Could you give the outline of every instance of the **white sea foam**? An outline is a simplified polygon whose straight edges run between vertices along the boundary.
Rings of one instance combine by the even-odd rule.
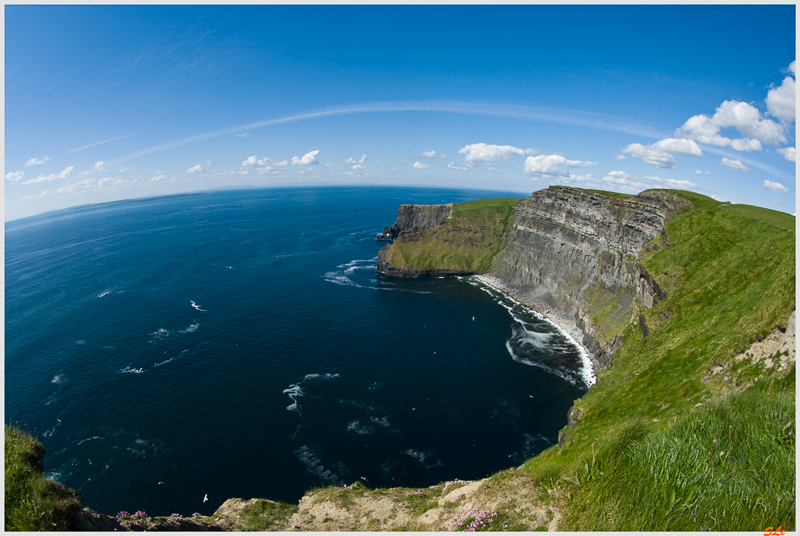
[[[569,347],[577,352],[580,366],[576,372],[577,376],[585,386],[591,386],[596,382],[596,378],[592,363],[588,355],[588,351],[568,333],[554,322],[540,313],[525,306],[521,303],[492,285],[487,281],[479,276],[463,278],[466,282],[483,290],[498,299],[498,303],[506,309],[525,334],[518,337],[518,341],[522,346],[527,345],[538,348],[554,348],[559,346],[555,342],[557,338],[556,333],[565,339]],[[569,374],[552,367],[518,355],[512,350],[509,339],[506,344],[509,353],[516,361],[533,366],[537,366],[566,380],[577,386],[576,379]],[[546,322],[555,333],[548,333],[536,331],[530,323],[524,318],[524,314],[531,315],[540,321]],[[512,302],[514,306],[508,306],[506,302]]]
[[[112,291],[110,290],[106,290],[102,292],[96,297],[101,298],[110,293]]]
[[[316,476],[325,483],[341,486],[345,483],[338,474],[331,470],[325,468],[322,464],[319,456],[312,451],[308,446],[304,445],[294,450],[294,453],[297,457],[305,466],[308,472]]]
[[[304,393],[298,384],[293,384],[288,388],[282,391],[289,396],[293,403],[286,408],[287,410],[296,412],[301,413],[301,411],[297,401],[297,398],[304,396]]]
[[[370,421],[382,427],[387,428],[391,425],[387,417],[383,417],[379,418],[374,416],[370,416]]]
[[[196,310],[205,312],[205,310],[203,309],[192,300],[190,300],[191,305],[192,305]]]
[[[51,429],[42,433],[43,437],[51,437],[53,434],[56,428],[60,425],[62,421],[61,421],[60,417],[57,417],[57,422],[52,429]]]
[[[359,420],[355,420],[348,423],[347,427],[347,431],[355,433],[361,435],[368,435],[374,433],[375,429],[371,426],[363,424]]]
[[[52,378],[51,383],[58,384],[60,384],[67,381],[64,374],[57,374]]]
[[[101,437],[99,436],[93,436],[79,441],[75,444],[77,445],[81,445],[84,443],[92,440],[101,439]]]
[[[150,343],[161,340],[169,336],[171,332],[165,328],[157,328],[159,329],[150,334],[152,338],[151,337]]]
[[[323,374],[312,373],[305,376],[303,381],[320,380],[328,380],[338,378],[341,376],[338,373],[334,374],[327,373]]]
[[[126,366],[126,367],[117,371],[117,373],[123,374],[127,373],[132,374],[140,374],[144,372],[144,368],[131,368],[130,366]]]
[[[187,327],[186,329],[179,331],[179,333],[190,333],[196,331],[199,327],[199,323],[194,323]]]

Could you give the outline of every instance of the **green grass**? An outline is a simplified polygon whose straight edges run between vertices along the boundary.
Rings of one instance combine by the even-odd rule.
[[[760,531],[769,526],[795,527],[795,395],[793,382],[776,385],[768,395],[766,385],[735,393],[682,416],[669,428],[652,428],[634,422],[630,428],[638,427],[638,438],[609,445],[595,456],[593,465],[586,461],[581,472],[582,484],[565,517],[566,526],[584,530],[635,530],[727,531],[736,530]]]
[[[640,253],[639,260],[667,293],[667,297],[643,313],[651,335],[643,339],[637,325],[631,323],[623,330],[623,343],[612,360],[612,366],[598,373],[598,382],[576,405],[582,417],[569,432],[564,449],[550,448],[526,464],[540,483],[563,492],[564,529],[581,530],[763,530],[768,526],[794,527],[794,446],[787,452],[786,437],[779,432],[789,421],[794,422],[794,371],[768,371],[761,365],[733,361],[733,357],[781,326],[795,307],[795,248],[794,217],[757,207],[723,204],[699,194],[679,192],[694,203],[667,224],[668,248],[660,236]],[[734,374],[730,382],[723,382],[724,373],[712,377],[708,368],[716,363]],[[783,386],[766,397],[765,386],[776,382]],[[714,435],[719,437],[711,460],[707,458]],[[721,437],[732,426],[731,438]]]
[[[437,227],[423,229],[418,233],[407,233],[395,240],[386,256],[386,260],[395,268],[409,268],[419,271],[436,270],[475,273],[485,273],[494,266],[494,258],[506,245],[513,206],[518,199],[510,198],[501,198],[466,202],[454,204],[452,217]]]
[[[275,502],[261,499],[243,509],[240,513],[244,530],[249,531],[262,531],[277,530],[277,528],[284,526],[287,521],[298,509],[298,505],[294,505],[281,502]]]
[[[36,464],[43,454],[41,443],[20,429],[5,425],[5,531],[79,530],[77,515],[80,509],[81,501],[75,492],[54,481],[45,478]]]

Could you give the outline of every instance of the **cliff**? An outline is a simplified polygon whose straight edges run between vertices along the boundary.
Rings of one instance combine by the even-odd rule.
[[[562,323],[575,325],[581,332],[579,339],[592,355],[596,367],[603,369],[621,342],[621,333],[641,307],[650,307],[665,294],[643,266],[636,261],[636,256],[648,242],[663,233],[666,221],[691,202],[675,194],[661,190],[645,191],[636,196],[614,197],[591,191],[559,186],[551,186],[515,203],[510,217],[498,233],[502,247],[484,248],[487,261],[480,265],[445,263],[451,244],[470,239],[488,231],[466,221],[455,227],[446,219],[437,224],[434,215],[444,213],[443,206],[452,211],[452,206],[401,205],[396,223],[391,228],[396,237],[395,243],[382,249],[379,254],[377,271],[386,275],[409,277],[432,275],[491,274],[490,281],[530,306]]]
[[[495,255],[506,245],[510,224],[512,207],[516,199],[502,198],[443,205],[400,205],[396,223],[384,234],[394,236],[394,242],[380,250],[378,256],[378,272],[396,277],[416,277],[438,275],[461,275],[485,273],[493,268]]]

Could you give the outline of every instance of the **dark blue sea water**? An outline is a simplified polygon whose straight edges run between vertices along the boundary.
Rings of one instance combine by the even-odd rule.
[[[74,208],[7,223],[6,228],[5,422],[23,424],[46,444],[45,473],[79,492],[87,506],[104,513],[145,510],[152,515],[211,513],[228,497],[259,497],[296,502],[308,488],[361,481],[370,486],[426,486],[454,478],[475,479],[517,464],[554,443],[573,400],[586,392],[579,350],[553,326],[471,278],[395,279],[376,275],[377,232],[394,222],[398,204],[455,202],[504,195],[496,192],[411,188],[303,188],[229,191]]]

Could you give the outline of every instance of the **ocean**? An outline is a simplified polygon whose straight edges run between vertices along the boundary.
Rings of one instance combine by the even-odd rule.
[[[102,513],[143,510],[150,515],[210,515],[225,499],[259,497],[295,503],[310,488],[359,482],[371,487],[422,487],[457,478],[470,481],[516,465],[555,443],[571,403],[588,390],[590,373],[581,360],[581,349],[554,325],[474,278],[396,279],[375,274],[377,251],[386,244],[374,236],[394,221],[400,203],[434,204],[492,197],[523,197],[517,193],[406,187],[321,187],[232,190],[77,207],[6,223],[5,421],[27,429],[45,444],[44,473],[78,492],[87,506]]]

